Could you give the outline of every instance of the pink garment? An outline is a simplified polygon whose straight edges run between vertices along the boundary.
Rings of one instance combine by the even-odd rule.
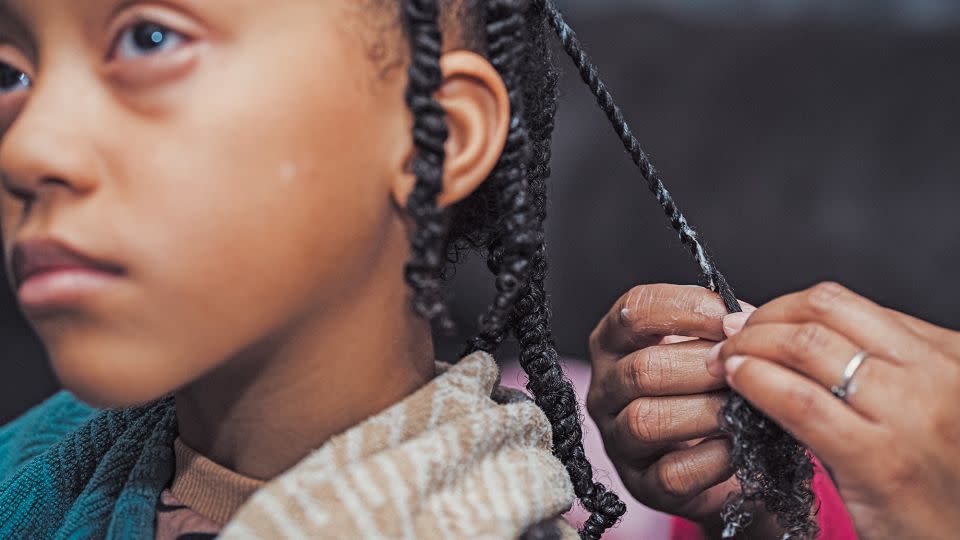
[[[220,531],[220,525],[194,511],[182,503],[172,494],[170,490],[166,489],[162,493],[157,505],[155,540],[178,540],[182,538],[197,540],[204,538],[213,539]]]
[[[825,540],[857,540],[857,536],[851,519],[836,488],[819,462],[815,462],[815,474],[813,482],[813,490],[817,497],[820,504],[819,512],[817,517],[821,532],[818,538]],[[706,540],[706,537],[697,525],[688,521],[678,518],[674,518],[671,540]]]
[[[588,415],[584,420],[583,429],[585,451],[591,462],[597,479],[621,496],[627,506],[627,513],[619,525],[603,535],[604,540],[669,540],[671,529],[671,519],[669,515],[652,510],[639,503],[631,496],[622,483],[612,463],[606,455],[598,429]],[[564,367],[575,388],[581,408],[585,407],[584,402],[590,379],[590,369],[587,364],[575,361],[568,361]],[[524,389],[527,378],[517,364],[509,364],[504,369],[502,376],[502,385],[510,387]],[[576,503],[572,510],[565,515],[566,519],[576,527],[586,520],[590,515]]]
[[[612,463],[606,455],[598,430],[588,415],[584,420],[584,447],[599,480],[619,494],[627,506],[627,513],[619,525],[604,535],[604,539],[615,540],[706,540],[705,536],[696,524],[649,509],[633,499],[620,480]],[[826,540],[857,540],[856,534],[851,520],[836,489],[820,464],[816,463],[816,470],[813,487],[820,503],[818,519],[821,530],[820,538]],[[565,364],[565,370],[575,388],[581,408],[585,407],[584,400],[589,386],[590,370],[588,365],[582,362],[570,361]],[[503,371],[502,382],[505,386],[523,389],[527,377],[516,364],[509,364]],[[564,516],[575,526],[585,521],[589,514],[578,505]]]

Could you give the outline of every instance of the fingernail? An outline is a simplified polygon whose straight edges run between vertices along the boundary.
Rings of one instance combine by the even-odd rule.
[[[728,377],[732,377],[745,361],[745,357],[736,355],[728,358],[725,365],[725,369]]]
[[[724,373],[724,368],[719,359],[720,350],[723,343],[718,343],[712,347],[708,353],[706,361],[706,370],[712,375],[719,378],[723,377]]]
[[[749,318],[751,313],[742,312],[744,313],[736,313],[728,315],[723,318],[723,329],[726,336],[731,337],[740,332]]]

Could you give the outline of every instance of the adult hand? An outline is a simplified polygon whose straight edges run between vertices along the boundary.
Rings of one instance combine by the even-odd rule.
[[[808,446],[830,471],[861,538],[956,538],[960,527],[960,444],[960,334],[879,306],[837,284],[826,283],[775,300],[749,315],[730,315],[724,320],[730,339],[715,348],[708,360],[708,370],[716,376],[725,376],[734,389]],[[845,386],[844,373],[862,350],[870,352]]]
[[[720,512],[727,495],[738,488],[731,469],[728,438],[719,433],[718,413],[728,396],[723,374],[713,375],[705,369],[707,354],[716,343],[724,338],[723,319],[727,312],[719,296],[702,287],[671,285],[646,285],[635,288],[620,298],[590,336],[592,377],[586,405],[601,433],[606,450],[625,485],[634,497],[649,507],[698,522],[710,530],[719,530]],[[765,530],[759,523],[751,532]]]

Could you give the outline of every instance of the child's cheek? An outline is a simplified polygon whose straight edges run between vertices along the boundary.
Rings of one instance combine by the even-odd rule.
[[[359,60],[345,54],[313,57],[309,69],[294,62],[278,62],[263,39],[256,46],[218,62],[204,60],[201,70],[181,78],[176,84],[151,92],[129,92],[111,121],[114,137],[108,147],[121,150],[110,165],[116,183],[105,186],[110,224],[124,235],[132,268],[129,288],[107,309],[100,310],[88,322],[57,333],[53,362],[64,383],[99,403],[119,404],[154,399],[190,383],[243,352],[255,349],[308,313],[359,295],[376,271],[401,278],[403,257],[387,260],[383,254],[407,243],[406,234],[396,234],[396,209],[390,202],[390,134],[383,129],[386,104],[406,110],[401,98],[386,102],[367,90],[373,75],[357,68]],[[328,59],[344,57],[344,66],[312,65]],[[304,43],[283,43],[282,50],[303,50]],[[272,34],[270,39],[293,39],[292,33]]]

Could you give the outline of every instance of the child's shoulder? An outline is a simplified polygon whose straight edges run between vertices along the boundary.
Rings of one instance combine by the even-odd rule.
[[[5,481],[21,465],[41,453],[80,426],[98,411],[96,409],[83,403],[67,391],[61,391],[28,411],[18,418],[0,428],[0,481]]]

